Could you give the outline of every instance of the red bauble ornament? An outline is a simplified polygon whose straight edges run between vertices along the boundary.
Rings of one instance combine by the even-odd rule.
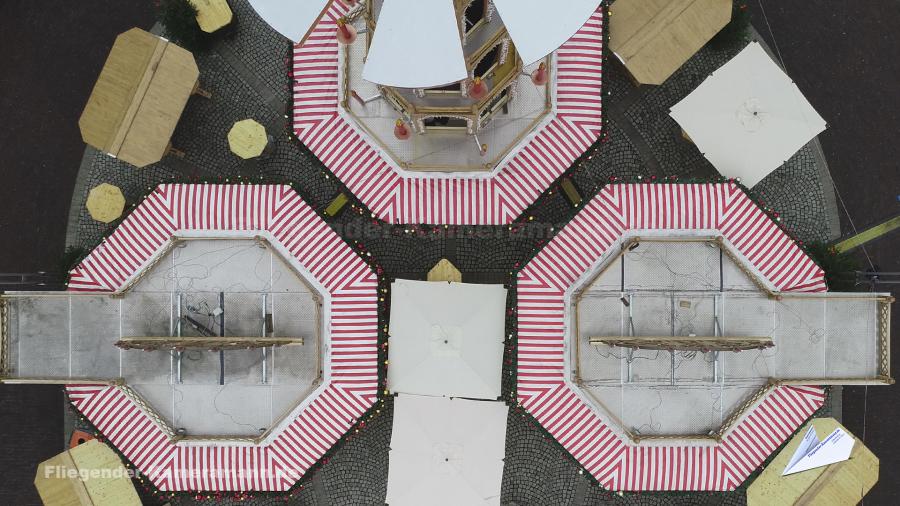
[[[545,63],[541,62],[538,68],[531,73],[531,79],[534,85],[538,86],[542,86],[546,85],[549,80],[549,72],[547,71]]]
[[[408,140],[411,134],[409,129],[406,124],[402,119],[398,119],[395,124],[394,131],[394,135],[397,139],[402,140]]]
[[[336,36],[339,43],[346,45],[352,44],[357,39],[357,31],[353,25],[347,23],[346,18],[338,18],[337,23],[338,27],[336,32]]]
[[[488,87],[486,83],[479,77],[475,77],[469,87],[468,92],[469,97],[476,100],[480,100],[486,97],[488,93]]]

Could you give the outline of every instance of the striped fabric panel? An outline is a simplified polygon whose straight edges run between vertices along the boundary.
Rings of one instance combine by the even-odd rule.
[[[729,490],[735,488],[824,401],[823,390],[813,387],[778,387],[762,400],[716,447],[670,446],[634,446],[619,439],[589,405],[576,395],[565,382],[565,291],[606,253],[625,230],[719,230],[780,289],[824,290],[823,272],[807,267],[811,260],[792,242],[783,242],[788,236],[752,203],[745,193],[733,183],[723,184],[618,184],[605,186],[517,275],[518,346],[517,351],[517,386],[519,402],[605,487],[618,490]]]
[[[559,117],[570,122],[584,132],[589,140],[588,145],[600,134],[601,127],[602,95],[601,87],[602,77],[603,17],[602,8],[598,8],[592,16],[578,32],[557,50],[557,109]]]
[[[97,390],[94,386],[84,387],[77,385],[68,385],[67,391],[73,404],[104,436],[113,445],[150,479],[156,486],[162,489],[167,485],[162,477],[173,456],[174,448],[168,437],[147,414],[117,387],[109,385]]]
[[[720,446],[726,466],[730,472],[733,482],[732,487],[737,486],[792,434],[802,423],[824,404],[825,394],[821,388],[808,386],[782,386],[776,388],[757,405],[743,420],[727,433]]]
[[[293,80],[293,123],[296,134],[302,139],[305,132],[318,126],[320,122],[335,116],[338,100],[338,45],[335,35],[337,28],[336,20],[346,12],[347,8],[338,0],[329,5],[329,10],[315,27],[303,45],[294,45],[291,72]]]
[[[176,446],[174,456],[166,472],[166,481],[161,491],[282,491],[287,489],[283,483],[281,469],[274,463],[271,450],[265,447],[245,446]]]
[[[557,116],[538,132],[491,177],[449,179],[425,176],[401,176],[370,142],[338,114],[339,48],[334,38],[335,16],[324,16],[306,43],[294,48],[292,67],[294,79],[294,130],[299,139],[379,218],[392,223],[419,223],[465,225],[498,225],[512,222],[597,139],[601,128],[602,10],[600,7],[573,37],[557,51]]]
[[[170,196],[164,187],[160,187],[149,196],[116,228],[114,232],[87,256],[71,273],[68,289],[80,291],[112,291],[122,286],[131,275],[141,269],[170,239],[176,228],[174,223]]]
[[[742,192],[740,194],[724,214],[720,229],[723,235],[738,248],[754,266],[781,291],[792,292],[819,292],[827,290],[822,269],[801,250],[788,235]]]
[[[376,400],[378,385],[378,316],[377,277],[366,264],[289,186],[225,185],[162,185],[123,222],[101,248],[115,243],[129,264],[115,263],[108,253],[98,254],[96,249],[76,270],[80,277],[70,290],[117,290],[161,249],[170,236],[198,231],[243,231],[250,237],[259,232],[267,232],[331,294],[330,331],[330,384],[306,405],[268,447],[227,443],[190,446],[172,444],[152,419],[117,388],[93,385],[70,385],[67,389],[73,402],[109,439],[127,457],[162,490],[257,491],[286,490],[345,433]],[[145,239],[132,247],[132,237]],[[119,239],[121,230],[128,232]]]

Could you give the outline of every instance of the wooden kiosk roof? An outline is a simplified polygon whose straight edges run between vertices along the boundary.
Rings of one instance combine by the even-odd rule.
[[[113,450],[96,440],[91,440],[42,462],[38,467],[34,483],[45,506],[140,506],[140,500],[122,462]],[[78,475],[83,475],[87,479],[81,479]]]
[[[86,143],[141,168],[160,160],[166,152],[172,135],[188,99],[198,81],[199,72],[192,53],[164,39],[137,28],[132,28],[117,37],[79,121],[79,125],[83,139]]]
[[[616,0],[610,8],[610,48],[623,63],[637,82],[644,84],[661,84],[725,26],[731,20],[732,0]]]
[[[817,418],[812,420],[798,432],[747,489],[747,506],[792,506],[796,505],[819,506],[847,506],[858,504],[869,490],[877,483],[879,475],[879,460],[858,438],[855,443],[849,460],[844,461],[782,477],[783,472],[800,443],[810,425],[814,426],[819,438],[824,438],[836,428],[846,429],[833,418]]]

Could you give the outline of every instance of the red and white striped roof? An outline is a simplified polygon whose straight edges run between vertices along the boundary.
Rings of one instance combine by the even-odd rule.
[[[286,491],[375,403],[378,385],[377,342],[378,337],[377,278],[365,262],[287,185],[161,185],[149,196],[96,248],[72,271],[68,290],[112,292],[125,288],[161,254],[172,237],[265,237],[298,271],[306,273],[323,292],[326,323],[323,338],[327,344],[323,384],[301,404],[259,445],[230,442],[172,442],[160,426],[118,386],[68,385],[68,391],[74,404],[102,433],[162,491],[197,490]]]
[[[518,401],[605,487],[616,490],[730,490],[736,487],[774,451],[801,423],[825,402],[821,388],[779,386],[759,401],[716,444],[668,442],[634,444],[621,437],[566,378],[565,341],[571,332],[566,317],[573,291],[582,276],[603,261],[623,234],[670,230],[673,236],[698,230],[723,237],[775,290],[785,292],[814,292],[826,290],[823,271],[734,183],[714,184],[611,184],[602,189],[518,274],[517,302],[518,322],[517,366]]]
[[[393,161],[383,156],[381,151],[347,119],[339,114],[339,47],[335,37],[336,21],[348,8],[340,1],[335,1],[305,42],[293,49],[293,125],[297,137],[378,217],[388,222],[469,225],[510,223],[518,216],[597,139],[601,129],[601,83],[603,36],[603,14],[600,6],[578,32],[557,50],[556,90],[555,109],[549,122],[532,135],[488,177],[448,178],[427,174],[417,175],[398,172]]]

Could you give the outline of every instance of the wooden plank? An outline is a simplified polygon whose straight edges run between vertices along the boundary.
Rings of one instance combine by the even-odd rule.
[[[616,0],[610,8],[610,47],[638,82],[646,84],[661,84],[704,45],[731,20],[732,0]]]
[[[878,458],[857,438],[849,460],[785,476],[781,476],[794,452],[799,445],[809,426],[807,423],[746,490],[748,506],[784,506],[793,505],[821,506],[856,505],[878,480],[879,466]],[[834,418],[818,418],[810,422],[815,428],[819,437],[824,438],[836,428],[844,429]]]
[[[196,83],[199,78],[199,70],[191,53],[173,44],[167,44],[146,92],[139,106],[119,153],[119,158],[140,167],[154,163],[162,158],[168,147],[172,135]]]
[[[593,336],[589,338],[590,345],[604,345],[633,348],[660,350],[675,350],[718,351],[758,349],[774,346],[772,338],[764,336]]]
[[[203,337],[148,336],[136,336],[134,337],[124,337],[116,342],[116,346],[125,349],[180,349],[185,348],[224,349],[239,349],[277,346],[304,345],[304,338],[300,337],[237,337],[229,336],[219,337],[215,336]]]
[[[140,500],[121,460],[108,446],[96,440],[92,440],[68,450],[78,469],[83,472],[91,473],[89,479],[82,481],[92,502],[87,504],[117,506],[141,506]]]
[[[146,72],[155,56],[158,47],[162,41],[148,32],[134,28],[119,35],[116,39],[98,78],[79,121],[79,125],[83,139],[86,143],[106,152],[116,153],[112,151],[113,142],[123,123],[126,115],[145,77]]]
[[[66,451],[40,463],[37,468],[34,484],[45,506],[79,506],[92,504],[84,483],[78,479],[70,479],[64,476],[70,470],[77,471],[77,467],[70,454]]]

